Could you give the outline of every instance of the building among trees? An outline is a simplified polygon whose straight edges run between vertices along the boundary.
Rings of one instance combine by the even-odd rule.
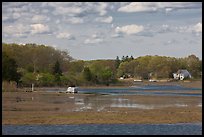
[[[175,73],[173,73],[174,80],[175,79],[176,79],[179,80],[177,79],[184,80],[184,78],[191,78],[191,74],[185,69],[181,69],[179,70]]]

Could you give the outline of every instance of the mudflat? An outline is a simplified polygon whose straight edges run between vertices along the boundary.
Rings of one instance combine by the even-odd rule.
[[[202,122],[202,97],[198,96],[168,96],[146,95],[118,95],[114,96],[110,95],[82,94],[70,94],[51,92],[39,91],[34,92],[2,92],[2,124],[82,124],[95,123],[99,124],[124,123],[134,123],[136,124],[141,123],[145,124],[154,123],[177,123]],[[186,82],[185,84],[191,87],[197,87],[199,86],[190,85]],[[192,92],[202,93],[202,90]]]

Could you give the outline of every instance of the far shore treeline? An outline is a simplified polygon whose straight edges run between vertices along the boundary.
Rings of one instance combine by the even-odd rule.
[[[187,69],[191,74],[193,79],[200,79],[202,76],[202,60],[201,60],[193,54],[183,58],[179,58],[162,56],[157,55],[153,56],[148,55],[135,58],[131,55],[131,56],[116,57],[116,59],[110,60],[90,60],[92,61],[76,60],[69,55],[68,51],[62,51],[54,48],[50,46],[33,44],[27,44],[23,45],[11,43],[12,44],[2,43],[2,81],[15,81],[19,87],[29,87],[33,82],[37,86],[61,86],[65,87],[74,85],[77,86],[85,86],[102,85],[117,84],[122,81],[117,80],[121,77],[126,78],[132,78],[145,80],[150,78],[161,79],[172,79],[173,77],[172,73],[176,72],[180,69]]]

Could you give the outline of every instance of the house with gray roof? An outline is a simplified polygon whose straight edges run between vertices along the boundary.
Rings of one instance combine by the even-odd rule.
[[[186,78],[191,78],[192,77],[190,73],[185,69],[181,69],[179,70],[175,73],[173,73],[174,80],[175,79],[179,80],[177,79],[181,80],[184,80]]]

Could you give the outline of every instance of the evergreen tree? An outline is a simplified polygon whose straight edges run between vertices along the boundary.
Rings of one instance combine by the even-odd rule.
[[[123,55],[122,57],[122,62],[126,61],[125,60],[125,57]]]
[[[125,61],[129,61],[129,59],[128,55],[125,57]]]
[[[131,54],[130,60],[134,60],[133,56]]]
[[[57,60],[53,68],[53,73],[54,75],[57,74],[61,76],[62,76],[62,70],[61,70],[59,61]]]
[[[115,65],[116,69],[118,68],[120,64],[120,60],[118,56],[117,56],[115,61]]]
[[[83,73],[84,78],[88,81],[91,81],[92,77],[91,72],[89,68],[90,67],[85,67]]]

